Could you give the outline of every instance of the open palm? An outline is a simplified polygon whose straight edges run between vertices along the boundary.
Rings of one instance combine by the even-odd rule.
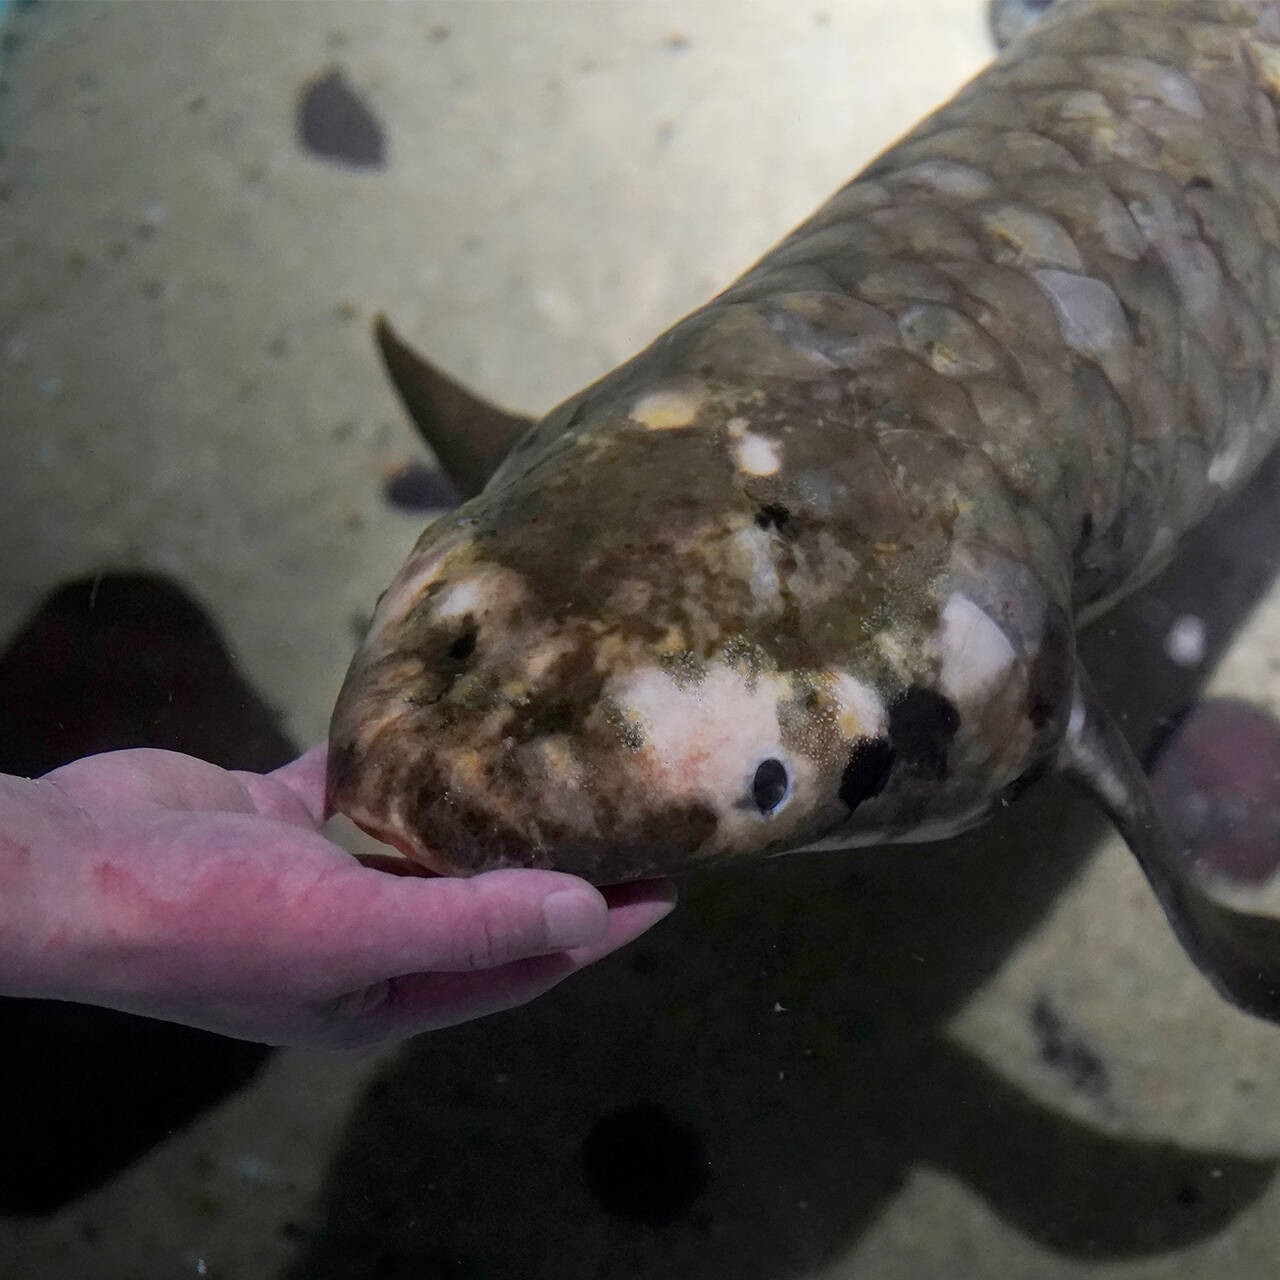
[[[675,899],[670,884],[658,881],[601,892],[575,877],[549,871],[499,870],[467,880],[395,875],[363,865],[321,834],[325,753],[319,747],[269,775],[230,772],[188,755],[147,749],[117,751],[79,760],[36,781],[0,778],[0,988],[12,994],[79,1000],[149,1015],[266,1043],[355,1048],[457,1023],[527,1002],[570,974],[629,941],[666,915]]]

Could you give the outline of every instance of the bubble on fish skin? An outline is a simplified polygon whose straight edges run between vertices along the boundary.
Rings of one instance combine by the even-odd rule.
[[[647,391],[632,405],[629,415],[632,420],[651,430],[679,429],[692,425],[708,397],[706,387],[692,379]]]

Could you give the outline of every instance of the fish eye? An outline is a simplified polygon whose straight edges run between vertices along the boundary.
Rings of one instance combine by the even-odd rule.
[[[786,798],[789,790],[789,777],[786,767],[777,758],[768,758],[761,762],[756,769],[752,783],[752,797],[756,806],[762,815],[768,815],[776,811]]]
[[[863,738],[856,741],[842,774],[839,790],[839,799],[852,811],[865,801],[880,793],[886,785],[897,753],[893,745],[884,738]]]

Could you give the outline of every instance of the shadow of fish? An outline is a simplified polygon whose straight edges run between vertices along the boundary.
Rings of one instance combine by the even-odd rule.
[[[505,865],[554,866],[605,883],[799,850],[947,839],[982,822],[1044,774],[1061,773],[1091,794],[1125,836],[1186,950],[1222,994],[1256,1015],[1280,1019],[1280,923],[1216,902],[1163,834],[1142,770],[1078,660],[1076,631],[1167,563],[1178,539],[1253,473],[1280,431],[1280,128],[1280,5],[1085,0],[1053,10],[954,98],[842,190],[740,280],[632,360],[531,425],[487,409],[470,441],[433,435],[433,406],[449,387],[381,328],[391,373],[468,502],[430,525],[381,599],[335,708],[330,739],[329,803],[438,873],[465,874]]]

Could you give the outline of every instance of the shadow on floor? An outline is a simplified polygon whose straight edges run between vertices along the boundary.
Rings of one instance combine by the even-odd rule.
[[[988,828],[948,845],[801,857],[685,878],[681,910],[655,933],[522,1011],[418,1039],[393,1060],[359,1105],[328,1181],[320,1233],[288,1273],[289,1280],[421,1277],[742,1277],[797,1277],[847,1251],[918,1163],[944,1169],[974,1189],[1011,1225],[1053,1251],[1085,1259],[1136,1257],[1175,1248],[1217,1233],[1269,1185],[1276,1162],[1108,1135],[1036,1103],[943,1033],[947,1021],[1003,962],[1081,867],[1101,826],[1095,814],[1056,784],[1043,784]],[[1274,574],[1280,531],[1278,458],[1230,509],[1186,544],[1174,569],[1083,637],[1085,661],[1139,748],[1195,698],[1198,675],[1165,659],[1162,641],[1175,617],[1192,613],[1207,621],[1207,670]],[[1026,1013],[1047,1054],[1087,1093],[1107,1088],[1106,1063],[1069,1035],[1068,1022],[1040,993]]]
[[[44,602],[0,657],[0,772],[32,777],[82,755],[129,746],[150,746],[191,753],[227,767],[262,770],[281,765],[297,753],[272,714],[240,675],[210,619],[180,587],[160,577],[140,574],[104,574],[61,587]],[[270,1050],[123,1013],[53,1001],[4,999],[0,1001],[0,1092],[5,1108],[5,1159],[0,1162],[0,1213],[51,1213],[130,1163],[159,1141],[253,1078]]]

